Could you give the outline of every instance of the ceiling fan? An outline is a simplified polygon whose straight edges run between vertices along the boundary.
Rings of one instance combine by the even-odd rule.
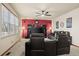
[[[52,16],[49,12],[45,10],[40,10],[42,11],[36,12],[36,16]]]

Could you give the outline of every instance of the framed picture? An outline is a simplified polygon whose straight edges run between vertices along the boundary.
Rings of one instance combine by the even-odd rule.
[[[63,29],[64,26],[64,22],[61,22],[60,25]]]
[[[72,28],[72,17],[70,17],[66,19],[66,28]]]
[[[56,21],[56,27],[58,30],[59,26],[59,21]]]

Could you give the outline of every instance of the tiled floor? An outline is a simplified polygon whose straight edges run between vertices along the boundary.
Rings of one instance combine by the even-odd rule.
[[[14,46],[11,50],[11,54],[8,56],[24,56],[25,54],[25,42],[28,40],[26,39],[22,39],[21,41]],[[70,54],[65,54],[60,56],[79,56],[79,48],[74,46],[71,46],[70,50]]]

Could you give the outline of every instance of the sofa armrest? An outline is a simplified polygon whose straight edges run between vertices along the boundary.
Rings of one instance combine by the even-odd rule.
[[[25,56],[29,56],[30,54],[30,42],[26,42],[25,45]]]

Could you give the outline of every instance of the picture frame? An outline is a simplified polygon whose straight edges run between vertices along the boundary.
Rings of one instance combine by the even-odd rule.
[[[66,28],[72,28],[72,17],[70,17],[66,19]]]
[[[60,28],[59,27],[59,21],[56,21],[56,29]]]
[[[60,25],[63,29],[64,26],[64,24],[63,20],[60,24]]]

